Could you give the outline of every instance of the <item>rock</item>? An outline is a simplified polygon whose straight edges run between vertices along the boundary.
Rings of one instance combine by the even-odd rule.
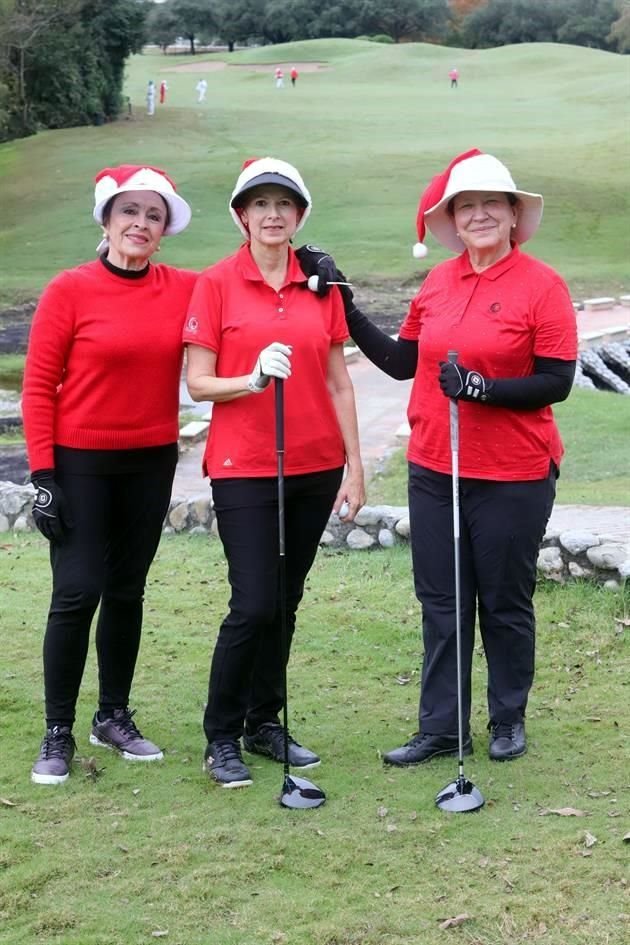
[[[188,500],[189,519],[191,523],[196,522],[202,525],[207,525],[211,511],[211,502],[209,496],[199,496]]]
[[[335,544],[335,537],[329,530],[325,530],[322,534],[320,538],[319,544],[325,547],[331,546]]]
[[[397,522],[395,526],[395,530],[397,534],[404,538],[409,538],[410,532],[410,523],[408,514]]]
[[[186,527],[188,519],[188,507],[187,502],[182,502],[171,509],[168,516],[168,520],[175,530],[177,532],[183,531]]]
[[[615,570],[626,560],[626,553],[625,549],[621,544],[613,543],[606,543],[595,547],[589,548],[586,553],[588,560],[597,568],[604,570]]]
[[[552,545],[557,545],[560,538],[561,533],[559,529],[555,528],[548,528],[543,537],[543,542],[545,546]]]
[[[375,539],[361,528],[354,528],[348,535],[346,539],[347,545],[353,550],[364,550],[372,547],[375,543]]]
[[[17,516],[13,524],[13,532],[33,531],[34,527],[31,517],[23,513]]]
[[[625,558],[627,559],[620,564],[618,569],[620,577],[624,580],[630,579],[630,558]]]
[[[568,530],[561,533],[559,537],[560,543],[567,551],[574,555],[578,555],[584,552],[589,548],[600,544],[600,539],[591,532],[583,530]]]
[[[0,493],[0,513],[10,517],[19,514],[24,508],[27,502],[32,502],[35,494],[34,486],[30,485],[18,485],[8,482],[2,482]]]
[[[380,522],[380,515],[379,508],[365,505],[361,508],[355,517],[354,521],[357,526],[377,526]]]
[[[378,537],[378,541],[380,546],[386,548],[390,548],[394,546],[395,540],[394,536],[392,532],[389,528],[383,528],[379,530]]]
[[[0,532],[6,532],[10,530],[10,524],[9,520],[5,515],[0,513]]]
[[[593,570],[582,566],[576,562],[570,561],[568,564],[568,570],[572,577],[579,578],[586,578],[592,576]]]
[[[562,583],[564,579],[563,573],[564,569],[564,564],[560,550],[556,547],[548,547],[540,550],[537,562],[537,566],[544,576],[552,580]]]
[[[604,589],[611,591],[616,592],[620,590],[620,585],[617,581],[613,579],[608,579],[610,580],[605,581],[603,585]]]
[[[192,535],[208,535],[208,529],[201,525],[197,525],[190,529],[189,534]]]

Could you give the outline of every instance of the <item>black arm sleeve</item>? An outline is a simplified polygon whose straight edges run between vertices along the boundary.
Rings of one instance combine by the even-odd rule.
[[[393,339],[371,322],[367,316],[354,306],[346,315],[346,319],[351,336],[353,340],[370,361],[391,377],[398,380],[406,380],[414,377],[417,365],[418,351],[418,342],[401,339]]]
[[[535,410],[565,400],[570,393],[574,378],[576,362],[550,358],[534,357],[534,373],[528,377],[492,380],[488,384],[488,395],[486,404],[524,410]]]

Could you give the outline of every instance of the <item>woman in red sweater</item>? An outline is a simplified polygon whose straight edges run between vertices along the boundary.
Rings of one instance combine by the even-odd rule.
[[[278,519],[273,387],[271,377],[285,379],[286,575],[288,629],[291,636],[304,583],[332,508],[350,521],[365,499],[353,389],[344,360],[343,343],[348,336],[342,302],[336,287],[324,300],[305,290],[306,280],[289,242],[308,218],[312,198],[296,168],[281,160],[265,158],[246,163],[229,202],[231,216],[246,240],[237,253],[202,272],[194,290],[185,329],[188,388],[194,400],[215,402],[203,470],[210,476],[219,532],[228,561],[231,590],[230,609],[222,624],[213,656],[204,726],[206,738],[205,767],[214,780],[227,789],[251,784],[250,774],[241,757],[240,735],[248,752],[284,760],[284,731],[278,719],[283,699],[284,652],[279,615],[277,557]],[[289,738],[289,764],[305,769],[320,763],[318,755]]]
[[[128,760],[154,760],[163,757],[159,748],[140,734],[127,707],[140,642],[145,579],[158,544],[170,497],[177,456],[181,330],[197,273],[149,263],[163,236],[181,232],[190,222],[191,211],[163,170],[145,166],[126,165],[102,170],[96,178],[94,218],[104,232],[97,260],[60,273],[45,289],[34,316],[26,361],[22,407],[32,483],[37,489],[33,512],[36,525],[50,543],[53,589],[43,648],[47,730],[30,778],[37,784],[58,784],[67,780],[76,745],[72,734],[76,703],[87,655],[91,622],[100,603],[96,639],[99,673],[99,706],[92,723],[90,743],[115,750]]]

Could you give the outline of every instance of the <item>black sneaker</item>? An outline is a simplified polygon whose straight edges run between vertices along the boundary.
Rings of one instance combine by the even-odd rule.
[[[31,781],[38,784],[59,784],[64,782],[69,778],[70,769],[76,746],[70,727],[66,726],[54,726],[47,730],[41,745],[39,756],[32,769],[31,776]]]
[[[143,737],[133,720],[134,711],[120,708],[114,710],[112,716],[103,720],[99,719],[98,712],[94,716],[89,741],[93,745],[115,750],[125,759],[131,761],[151,761],[163,759],[163,754],[159,747],[147,739]]]
[[[458,756],[458,739],[456,735],[416,734],[411,740],[401,747],[393,750],[383,755],[383,762],[390,765],[403,766],[411,766],[426,762],[436,757],[447,756]],[[463,743],[463,755],[471,755],[473,750],[470,733],[465,733]]]
[[[265,723],[252,735],[244,734],[243,743],[246,750],[251,753],[263,755],[281,763],[285,762],[284,727],[277,723]],[[316,767],[320,764],[320,758],[313,752],[298,743],[288,734],[288,762],[291,767],[304,769]]]
[[[490,734],[489,755],[491,760],[499,761],[512,760],[526,753],[527,748],[524,722],[510,722],[489,723]]]
[[[217,783],[226,788],[234,788],[252,785],[250,772],[243,762],[239,742],[235,739],[219,739],[210,743],[205,750],[203,768]]]

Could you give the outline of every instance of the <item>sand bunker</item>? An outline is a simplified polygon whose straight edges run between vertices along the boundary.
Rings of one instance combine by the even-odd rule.
[[[230,63],[220,60],[215,61],[192,62],[159,70],[160,72],[179,73],[203,73],[219,71],[228,68],[273,74],[278,65],[288,73],[291,66],[295,66],[299,72],[308,73],[327,70],[331,68],[325,62],[276,62],[272,64],[264,64]]]

